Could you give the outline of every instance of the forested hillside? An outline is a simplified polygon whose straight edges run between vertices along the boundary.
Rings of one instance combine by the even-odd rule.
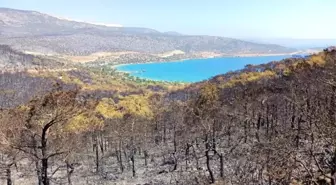
[[[335,184],[336,176],[336,51],[330,48],[321,53],[311,56],[306,59],[291,59],[255,66],[250,65],[241,70],[218,76],[206,81],[190,85],[186,87],[174,84],[134,80],[113,72],[85,68],[67,71],[41,72],[2,73],[1,84],[6,84],[1,92],[9,97],[1,99],[0,119],[1,175],[2,183],[13,184],[136,184],[280,184]]]
[[[71,58],[71,56],[89,56],[93,54],[103,54],[103,56],[113,56],[117,53],[121,52],[125,52],[126,57],[120,59],[119,62],[127,63],[132,61],[124,60],[124,58],[148,62],[152,60],[142,60],[149,56],[155,59],[169,61],[177,58],[182,59],[191,58],[202,58],[227,55],[262,54],[287,54],[297,51],[294,49],[288,48],[277,45],[267,44],[261,44],[230,38],[214,36],[201,36],[183,35],[172,32],[162,33],[153,29],[145,28],[124,27],[116,26],[100,25],[58,18],[42,13],[34,11],[19,10],[4,8],[0,8],[0,43],[8,45],[17,50],[25,52],[32,52],[38,54],[47,54],[62,58],[61,56]],[[170,58],[158,57],[167,52],[173,52],[179,50],[181,56]],[[137,56],[132,54],[137,52]],[[93,58],[91,61],[97,60]]]
[[[4,72],[4,71],[8,72],[13,71],[39,70],[47,69],[52,70],[64,68],[66,67],[66,63],[65,61],[63,62],[50,57],[43,57],[26,54],[22,52],[15,50],[7,45],[0,45],[0,71]]]

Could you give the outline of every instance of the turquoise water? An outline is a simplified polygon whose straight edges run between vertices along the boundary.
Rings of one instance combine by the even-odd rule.
[[[263,57],[228,57],[222,58],[200,59],[194,59],[182,61],[174,62],[156,63],[136,64],[122,65],[117,67],[118,70],[130,73],[132,75],[137,77],[155,80],[186,82],[196,82],[208,79],[219,74],[222,74],[231,71],[238,70],[244,68],[248,64],[260,64],[280,60],[291,56],[265,56]]]

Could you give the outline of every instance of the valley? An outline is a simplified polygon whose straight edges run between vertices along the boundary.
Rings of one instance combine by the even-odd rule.
[[[301,54],[306,52],[273,44],[262,44],[224,37],[200,35],[187,35],[174,32],[161,32],[147,28],[109,26],[58,18],[40,12],[5,8],[0,9],[0,183],[10,185],[52,185],[57,184],[80,185],[159,185],[178,184],[203,185],[288,184],[292,185],[311,184],[336,184],[336,50],[334,46],[320,50],[312,50],[307,57],[292,57],[291,54]],[[217,70],[226,67],[225,71],[219,71],[185,83],[169,80],[158,81],[134,76],[118,71],[116,65],[126,64],[175,61],[207,58],[199,70],[187,67],[198,74],[211,67]],[[154,71],[164,76],[178,68],[165,66],[161,71]],[[222,65],[212,65],[210,61],[219,61]]]

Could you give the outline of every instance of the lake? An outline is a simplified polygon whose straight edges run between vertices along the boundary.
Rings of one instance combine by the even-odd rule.
[[[196,82],[208,79],[219,74],[223,74],[227,72],[232,71],[238,70],[244,68],[247,64],[251,64],[255,65],[259,64],[266,63],[273,61],[278,61],[291,56],[288,55],[286,56],[267,56],[245,57],[225,57],[221,58],[199,59],[193,59],[181,61],[171,62],[152,63],[138,64],[132,64],[122,65],[115,67],[120,71],[127,72],[134,76],[154,80],[158,80],[174,82]]]

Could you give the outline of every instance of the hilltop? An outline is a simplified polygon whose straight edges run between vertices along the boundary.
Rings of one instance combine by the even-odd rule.
[[[57,59],[52,57],[31,55],[31,54],[24,53],[20,51],[15,50],[7,45],[0,45],[0,72],[5,71],[14,71],[35,70],[35,71],[42,70],[63,70],[69,68],[71,68],[71,63],[70,65],[64,60]]]
[[[177,50],[181,51],[185,54],[176,55],[180,58],[187,58],[208,57],[225,55],[266,54],[292,53],[297,50],[276,45],[266,44],[260,44],[231,38],[212,36],[202,36],[182,35],[176,32],[167,32],[163,33],[150,28],[120,27],[116,27],[93,24],[57,18],[46,14],[34,11],[28,11],[0,8],[0,42],[21,51],[28,52],[32,52],[57,56],[87,56],[99,52],[136,52],[142,55],[150,55],[156,57],[163,53],[170,52]],[[130,55],[126,57],[137,59]],[[201,53],[208,53],[206,56]],[[163,60],[170,60],[168,57]]]

